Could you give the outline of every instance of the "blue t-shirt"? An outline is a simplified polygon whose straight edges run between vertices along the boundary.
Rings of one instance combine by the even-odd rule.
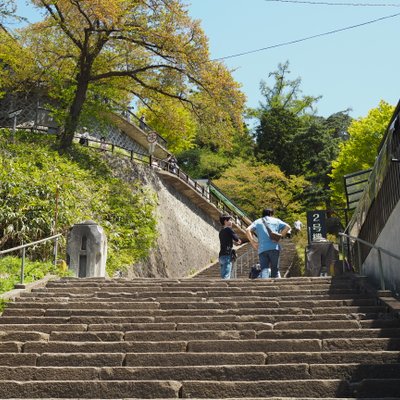
[[[256,233],[258,240],[258,252],[259,254],[266,251],[273,250],[280,250],[279,243],[272,241],[263,222],[263,218],[261,218],[259,218],[252,223],[249,228]],[[268,226],[272,231],[277,233],[283,230],[288,225],[280,219],[273,217],[268,216],[264,218],[264,219]]]

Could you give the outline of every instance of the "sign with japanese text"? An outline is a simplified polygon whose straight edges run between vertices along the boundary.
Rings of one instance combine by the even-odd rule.
[[[316,241],[320,240],[327,237],[326,221],[326,210],[316,210],[312,211],[307,211],[307,222],[308,240],[309,242]]]

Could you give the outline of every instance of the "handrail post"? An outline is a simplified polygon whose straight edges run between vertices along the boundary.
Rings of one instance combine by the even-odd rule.
[[[376,249],[378,250],[379,270],[380,276],[381,290],[385,290],[385,283],[383,273],[382,261],[382,257],[380,249]]]
[[[25,248],[26,247],[22,248],[22,255],[21,266],[20,279],[20,283],[23,284],[24,282],[24,273],[25,257]]]
[[[341,237],[342,240],[341,241],[342,258],[342,271],[344,275],[345,272],[345,260],[344,243],[344,237]]]
[[[58,248],[58,237],[56,237],[54,241],[54,249],[53,253],[54,257],[53,263],[55,267],[57,264]]]
[[[361,252],[360,243],[361,242],[357,241],[357,249],[358,261],[358,265],[360,273],[364,274],[363,273],[362,263]]]

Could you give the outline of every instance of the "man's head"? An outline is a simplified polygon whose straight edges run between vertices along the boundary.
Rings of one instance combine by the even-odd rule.
[[[270,208],[265,208],[267,209],[264,209],[262,213],[262,217],[268,216],[272,216],[274,214],[274,210]]]
[[[222,214],[219,219],[222,226],[223,225],[224,227],[225,223],[226,222],[227,222],[231,221],[232,217],[228,214]]]

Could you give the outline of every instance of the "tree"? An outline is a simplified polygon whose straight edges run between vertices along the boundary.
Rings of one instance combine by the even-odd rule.
[[[104,99],[113,99],[128,104],[135,98],[146,104],[161,96],[177,100],[191,108],[210,125],[222,126],[223,120],[227,128],[221,132],[224,140],[230,135],[229,128],[241,129],[241,115],[244,99],[228,70],[220,63],[210,61],[206,37],[200,27],[199,21],[190,20],[186,9],[179,0],[92,0],[88,1],[64,0],[31,0],[35,5],[45,12],[46,18],[21,32],[21,37],[25,46],[29,46],[42,72],[41,85],[47,86],[51,95],[65,107],[65,113],[59,117],[64,120],[60,146],[63,150],[71,145],[73,136],[85,107],[93,109],[107,108]],[[210,109],[219,111],[214,118],[210,116]],[[196,97],[200,97],[202,101],[196,102]],[[228,103],[227,95],[232,101]]]
[[[164,138],[168,143],[168,150],[176,154],[195,147],[197,124],[195,117],[192,112],[181,103],[165,97],[161,97],[156,101],[152,102],[151,107],[141,110],[140,114],[145,116],[146,123]]]
[[[340,144],[338,157],[332,162],[332,172],[330,175],[332,181],[330,185],[334,201],[343,205],[345,201],[345,195],[343,177],[347,174],[368,169],[374,165],[378,149],[394,111],[394,106],[389,105],[386,101],[381,100],[377,108],[371,109],[366,117],[355,120],[351,123],[348,129],[349,139]]]
[[[335,160],[339,152],[339,145],[347,136],[347,129],[351,119],[345,111],[331,115],[326,119],[322,117],[310,116],[307,120],[307,126],[294,138],[294,146],[296,152],[293,156],[293,163],[297,165],[300,173],[304,175],[311,185],[304,200],[309,207],[324,206],[328,209],[330,208],[330,190],[329,185],[331,180],[329,176],[332,166],[332,161]]]
[[[16,18],[15,13],[16,9],[16,5],[14,1],[12,0],[0,0],[0,28],[2,28],[1,25],[7,18]]]
[[[304,115],[308,111],[314,111],[314,105],[322,96],[301,96],[301,91],[300,87],[301,83],[301,78],[299,77],[294,80],[290,80],[286,77],[291,72],[289,69],[289,61],[287,61],[283,64],[279,63],[276,71],[269,73],[268,77],[274,77],[274,84],[271,88],[265,81],[261,81],[260,85],[261,93],[265,99],[265,103],[261,105],[261,110],[282,109],[289,111],[296,115]]]
[[[296,216],[304,211],[300,200],[304,190],[308,187],[308,182],[301,176],[292,176],[288,177],[280,170],[278,166],[270,164],[264,165],[243,160],[241,162],[237,162],[225,171],[220,179],[214,181],[217,186],[233,200],[252,218],[258,218],[262,209],[266,207],[272,207],[277,211],[277,215],[289,221],[294,221]]]
[[[302,133],[307,125],[308,111],[314,112],[314,104],[318,101],[320,97],[307,96],[301,96],[300,84],[302,79],[289,80],[286,76],[290,73],[289,66],[289,62],[278,65],[278,70],[270,73],[269,76],[274,78],[274,84],[271,88],[263,80],[261,83],[261,92],[265,99],[265,102],[255,114],[259,116],[260,123],[256,130],[256,153],[260,159],[267,163],[272,163],[278,165],[287,174],[301,174],[303,171],[302,166],[295,162],[294,159],[301,151],[297,147],[296,137]]]

